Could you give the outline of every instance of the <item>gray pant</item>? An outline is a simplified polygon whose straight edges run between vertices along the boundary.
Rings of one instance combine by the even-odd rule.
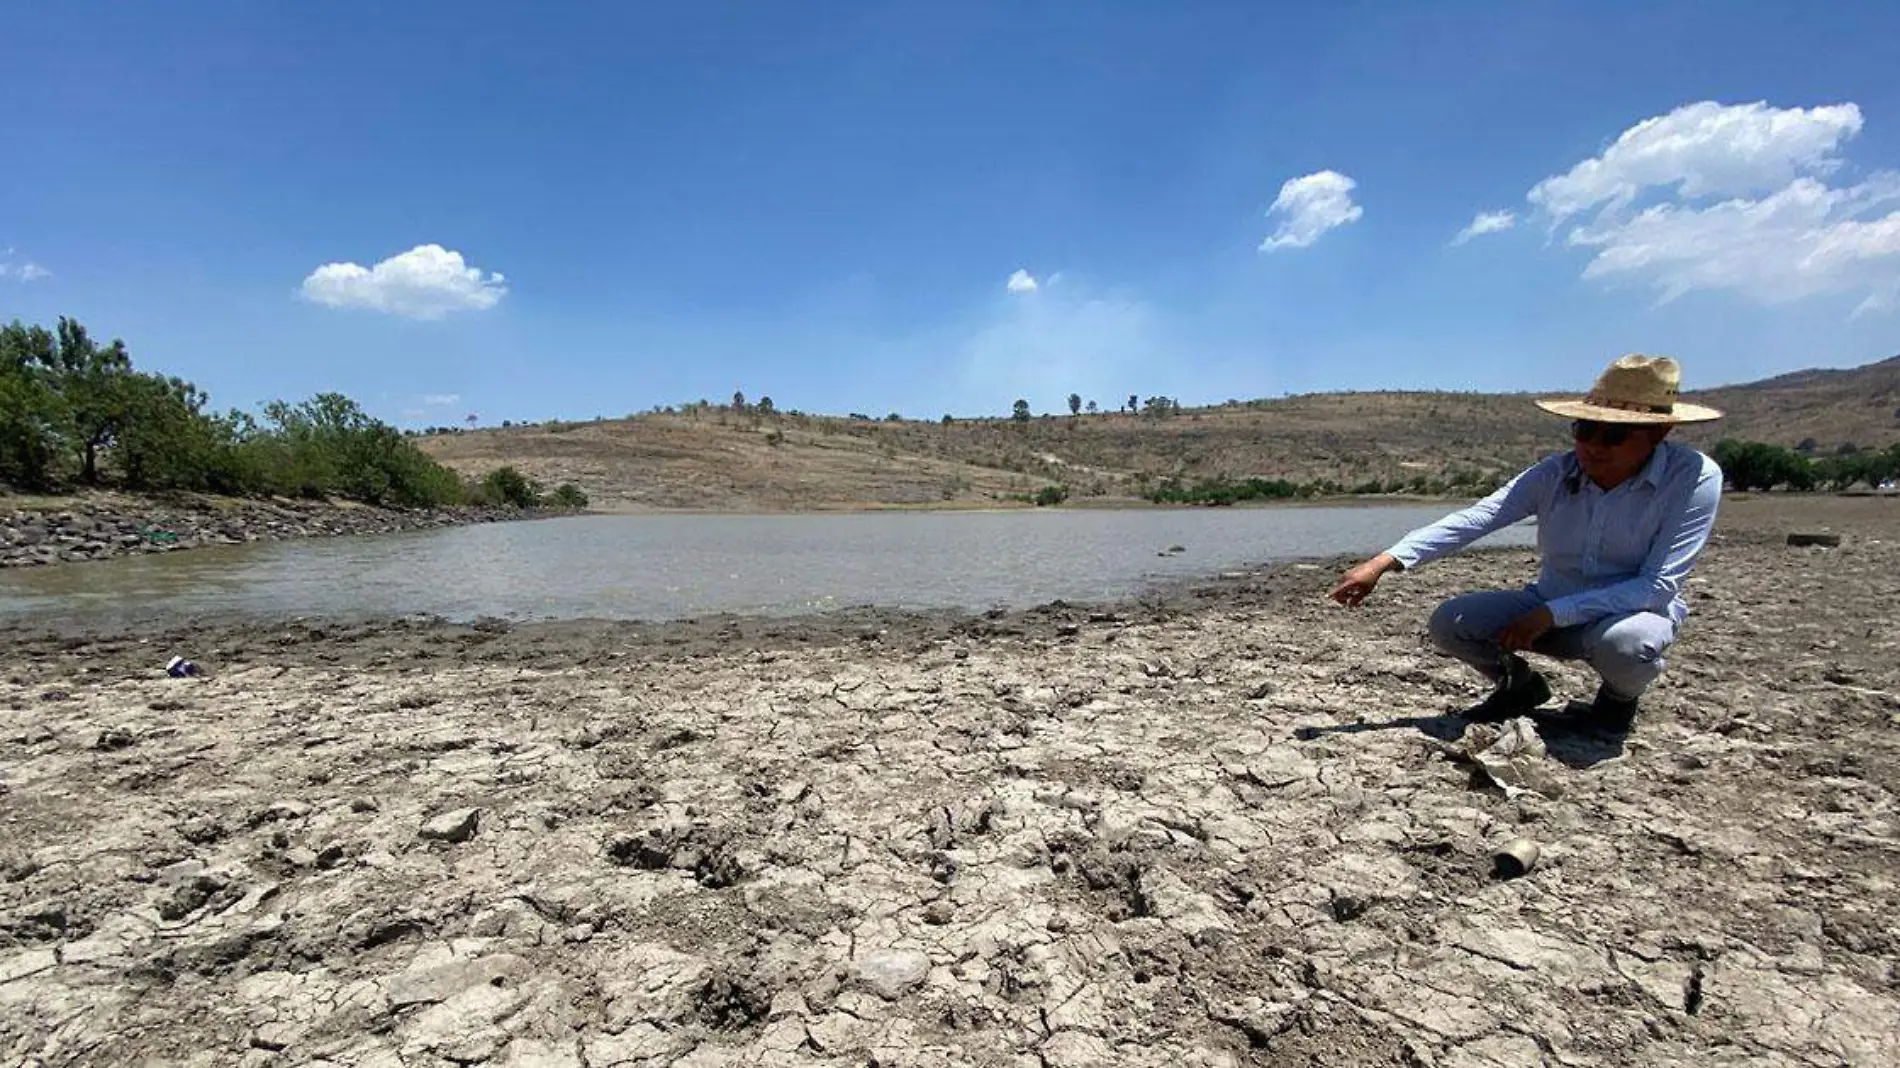
[[[1633,700],[1661,675],[1666,663],[1664,654],[1676,637],[1676,625],[1669,617],[1646,611],[1625,615],[1607,617],[1582,625],[1550,630],[1531,647],[1533,652],[1559,659],[1587,661],[1600,676],[1612,696]],[[1501,676],[1498,632],[1511,622],[1541,605],[1544,601],[1529,590],[1499,590],[1466,594],[1444,601],[1430,618],[1429,633],[1438,649],[1465,662],[1495,682]]]

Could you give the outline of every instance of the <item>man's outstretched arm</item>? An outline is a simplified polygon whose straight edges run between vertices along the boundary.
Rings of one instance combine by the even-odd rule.
[[[1550,480],[1561,477],[1561,456],[1554,456],[1522,472],[1504,486],[1476,503],[1408,534],[1384,554],[1394,559],[1401,568],[1408,570],[1455,552],[1485,536],[1534,514]]]
[[[1350,569],[1331,593],[1332,600],[1354,608],[1370,595],[1380,578],[1389,571],[1410,569],[1453,552],[1486,535],[1533,514],[1549,479],[1561,476],[1557,456],[1520,473],[1506,485],[1470,507],[1451,514],[1433,524],[1413,531],[1391,548]]]

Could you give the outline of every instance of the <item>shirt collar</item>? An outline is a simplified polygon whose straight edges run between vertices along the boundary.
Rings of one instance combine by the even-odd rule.
[[[1649,483],[1653,486],[1660,488],[1663,484],[1667,472],[1670,447],[1669,442],[1665,441],[1657,444],[1650,458],[1636,477]]]

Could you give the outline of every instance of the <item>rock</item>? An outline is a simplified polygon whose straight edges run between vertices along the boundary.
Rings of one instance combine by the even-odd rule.
[[[252,826],[260,825],[267,822],[304,819],[312,812],[312,806],[305,802],[294,800],[277,801],[252,818]]]
[[[251,1043],[253,1047],[274,1052],[283,1050],[299,1042],[310,1029],[312,1024],[308,1022],[298,1021],[279,1021],[260,1026],[252,1036]]]
[[[1040,1053],[1042,1062],[1052,1068],[1089,1068],[1110,1063],[1114,1060],[1111,1050],[1102,1039],[1094,1035],[1078,1031],[1064,1031],[1053,1036],[1042,1047]]]
[[[577,1048],[572,1045],[560,1045],[544,1040],[529,1038],[517,1038],[503,1050],[498,1060],[490,1062],[505,1068],[584,1068],[584,1063]],[[596,1052],[602,1051],[596,1046]]]
[[[1195,935],[1212,930],[1232,930],[1232,924],[1225,916],[1218,902],[1209,895],[1195,891],[1174,873],[1159,868],[1142,872],[1140,879],[1140,891],[1150,913],[1185,934]]]
[[[50,949],[43,950],[31,950],[0,959],[0,986],[8,983],[52,969],[57,965],[58,961],[54,951]]]
[[[913,950],[880,950],[858,957],[855,968],[857,982],[871,992],[888,1001],[897,1000],[924,981],[930,969],[930,959],[921,952]]]
[[[113,727],[102,731],[93,744],[93,749],[101,751],[114,751],[124,749],[136,744],[138,738],[125,728]]]
[[[464,991],[485,986],[500,987],[512,985],[531,971],[529,964],[522,958],[509,954],[496,954],[472,959],[452,958],[443,963],[414,965],[388,982],[387,999],[391,1010],[413,1005],[442,1003]]]
[[[454,843],[464,842],[474,836],[478,826],[481,811],[476,808],[462,808],[441,814],[425,822],[418,831],[419,835],[425,839],[438,840]]]

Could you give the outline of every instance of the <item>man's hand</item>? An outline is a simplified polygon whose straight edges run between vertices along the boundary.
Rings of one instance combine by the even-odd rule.
[[[1539,607],[1513,621],[1497,633],[1496,639],[1503,649],[1514,652],[1527,650],[1554,626],[1554,619],[1548,606],[1540,605]]]
[[[1383,574],[1398,567],[1398,561],[1388,553],[1382,553],[1346,571],[1341,581],[1333,590],[1330,595],[1333,600],[1348,607],[1356,607],[1370,595]]]

